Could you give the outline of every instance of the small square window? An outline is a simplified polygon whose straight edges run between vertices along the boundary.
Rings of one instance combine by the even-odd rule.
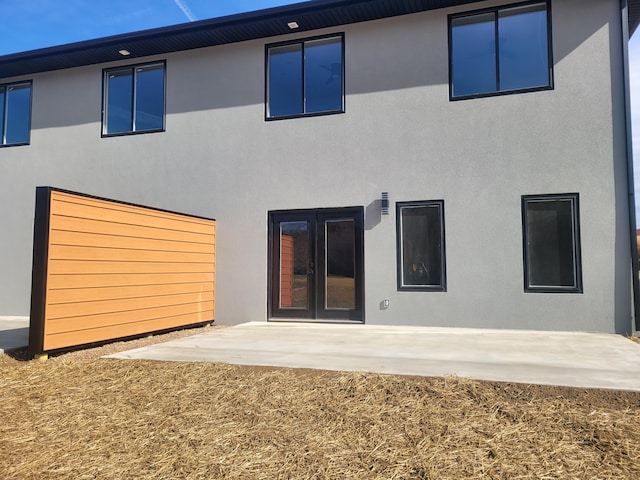
[[[474,12],[453,15],[449,17],[450,63],[450,99],[457,99],[534,90],[552,89],[551,39],[548,2],[544,1],[505,7],[497,7]]]
[[[524,288],[526,292],[569,293],[582,293],[582,282],[580,244],[578,193],[555,195],[531,195],[522,197],[523,244],[524,255]]]
[[[309,39],[283,44],[267,45],[266,50],[267,63],[266,72],[267,93],[266,104],[266,119],[274,119],[344,112],[344,66],[343,35],[333,36]]]
[[[103,136],[145,132],[164,131],[165,105],[165,63],[160,63],[122,67],[104,71],[104,101],[103,124]]]
[[[398,272],[398,290],[441,291],[446,291],[445,256],[444,217],[444,200],[435,200],[434,201],[400,202],[396,204]]]
[[[24,82],[22,83],[0,85],[0,130],[0,146],[22,145],[29,144],[30,138],[31,112],[31,96],[32,86],[31,82]]]

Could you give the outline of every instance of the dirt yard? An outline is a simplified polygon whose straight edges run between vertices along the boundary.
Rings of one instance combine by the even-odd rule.
[[[46,362],[24,361],[23,353],[0,357],[0,478],[5,479],[338,479],[640,479],[640,393],[635,393],[478,382],[452,378],[420,378],[387,375],[244,367],[202,363],[188,364],[99,359],[99,355],[138,346],[127,342],[57,356]],[[166,339],[155,337],[135,342],[147,343]],[[173,332],[174,337],[189,333]]]

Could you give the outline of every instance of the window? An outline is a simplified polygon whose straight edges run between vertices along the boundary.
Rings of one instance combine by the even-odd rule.
[[[400,202],[396,203],[397,231],[398,278],[398,290],[429,290],[446,291],[444,224],[444,200],[438,200],[434,201]]]
[[[547,1],[479,11],[449,16],[450,48],[450,99],[457,99],[532,90],[551,89],[552,85],[551,51],[549,11]]]
[[[582,293],[582,284],[580,250],[578,193],[574,194],[522,196],[522,207],[524,264],[524,287],[526,292],[559,292]]]
[[[106,70],[104,74],[104,90],[103,135],[115,135],[131,133],[159,131],[164,130],[165,101],[165,63],[160,63],[124,67]]]
[[[4,146],[29,144],[30,138],[31,108],[31,94],[32,86],[31,82],[24,82],[22,83],[0,85],[0,130],[0,145]]]
[[[266,115],[267,119],[271,119],[344,112],[344,66],[343,35],[309,39],[292,43],[270,45],[266,47],[267,64],[266,81],[267,86]]]

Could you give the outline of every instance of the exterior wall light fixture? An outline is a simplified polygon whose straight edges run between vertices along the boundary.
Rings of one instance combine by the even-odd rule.
[[[388,215],[389,213],[389,196],[388,192],[382,192],[381,199],[381,214],[384,215]]]

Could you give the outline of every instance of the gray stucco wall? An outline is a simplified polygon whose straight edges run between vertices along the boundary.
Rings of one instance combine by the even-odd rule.
[[[34,199],[36,185],[46,185],[218,219],[217,321],[224,324],[267,319],[267,214],[268,210],[353,206],[365,206],[365,323],[626,332],[631,330],[631,287],[620,17],[617,0],[553,0],[552,5],[555,90],[453,102],[448,97],[447,14],[469,8],[447,9],[332,29],[141,59],[167,61],[167,101],[166,132],[101,139],[102,69],[117,63],[34,75],[31,145],[0,149],[0,315],[28,315],[29,307]],[[346,114],[264,122],[264,45],[269,42],[333,32],[346,32]],[[520,195],[579,192],[580,202],[584,294],[524,294]],[[395,201],[445,200],[447,292],[397,292]],[[375,201],[387,190],[392,203],[389,216],[381,216]],[[390,309],[380,309],[381,300],[390,299]],[[497,4],[483,1],[478,7]]]

